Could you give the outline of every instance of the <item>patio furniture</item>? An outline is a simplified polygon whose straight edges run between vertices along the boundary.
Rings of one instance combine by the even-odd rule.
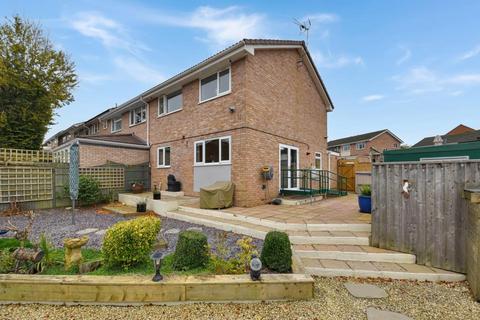
[[[200,188],[200,208],[205,209],[218,209],[232,207],[233,203],[234,183],[227,181],[218,181],[211,185],[206,187]]]
[[[167,177],[168,182],[167,183],[167,191],[173,192],[177,192],[181,191],[181,182],[176,180],[175,176],[171,174]]]

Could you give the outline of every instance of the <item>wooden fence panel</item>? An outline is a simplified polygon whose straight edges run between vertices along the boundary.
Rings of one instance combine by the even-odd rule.
[[[125,180],[124,171],[125,171],[123,167],[87,167],[85,168],[79,168],[79,174],[89,176],[93,178],[99,182],[101,189],[107,189],[111,190],[118,189],[124,189]]]
[[[5,167],[0,167],[0,203],[9,203],[13,201],[21,202],[34,201],[51,200],[53,196],[52,188],[53,184],[53,177],[52,168],[46,167],[29,167],[7,166]]]
[[[51,151],[41,150],[12,149],[0,148],[0,163],[10,164],[31,163],[49,163],[53,162],[53,155]]]
[[[448,162],[382,163],[373,165],[372,172],[372,244],[377,247],[411,253],[417,255],[417,263],[459,272],[466,272],[465,259],[466,224],[467,205],[463,197],[463,189],[480,186],[480,161],[454,161]],[[411,186],[408,198],[402,195],[403,180],[408,180]]]

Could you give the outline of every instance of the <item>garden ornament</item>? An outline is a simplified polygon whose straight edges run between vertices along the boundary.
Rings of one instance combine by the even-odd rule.
[[[254,253],[250,262],[250,276],[253,281],[257,281],[260,280],[262,265],[262,263],[260,259]]]
[[[162,280],[163,280],[163,276],[160,274],[161,264],[163,257],[164,256],[162,252],[157,251],[150,256],[154,264],[155,272],[155,274],[153,278],[152,279],[153,282],[158,282]]]
[[[407,200],[410,196],[411,186],[408,180],[404,180],[403,183],[402,192],[402,194]]]
[[[83,257],[81,251],[81,247],[85,245],[89,240],[89,236],[84,236],[80,238],[68,238],[64,240],[65,252],[65,259],[64,264],[65,270],[69,270],[72,266],[79,266],[83,261]]]
[[[71,144],[70,150],[69,173],[69,185],[70,197],[72,201],[72,224],[75,224],[75,203],[78,198],[79,184],[79,146],[78,142]]]

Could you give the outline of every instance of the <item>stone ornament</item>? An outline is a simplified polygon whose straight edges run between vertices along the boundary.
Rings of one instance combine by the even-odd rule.
[[[85,245],[89,240],[89,236],[83,236],[80,238],[68,238],[64,240],[65,253],[65,257],[64,266],[65,270],[69,270],[74,266],[78,266],[83,262],[83,257],[81,251],[81,247]]]

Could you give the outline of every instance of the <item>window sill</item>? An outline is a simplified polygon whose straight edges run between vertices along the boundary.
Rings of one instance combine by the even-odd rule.
[[[157,164],[157,169],[166,169],[171,168],[170,164],[169,166],[158,166]]]
[[[146,122],[146,120],[143,121],[135,124],[129,124],[129,127],[132,127],[140,125]]]
[[[230,94],[231,92],[231,90],[228,91],[223,93],[222,93],[214,97],[204,100],[198,102],[198,105],[211,101],[216,99]]]
[[[231,165],[231,162],[221,162],[219,163],[196,163],[192,166],[196,167],[200,167],[217,166],[222,166]]]
[[[111,131],[111,133],[117,133],[121,131],[123,129],[118,129],[120,130]]]
[[[175,113],[179,112],[183,110],[183,107],[179,109],[174,111],[158,115],[157,113],[157,118],[160,118],[168,116]]]

